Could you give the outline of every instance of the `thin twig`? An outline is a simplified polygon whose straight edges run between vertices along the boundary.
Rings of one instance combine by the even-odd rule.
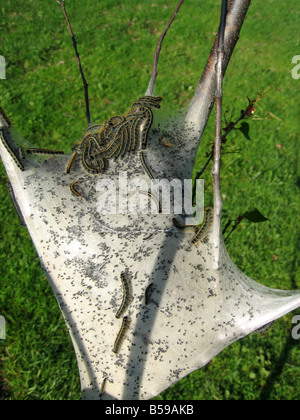
[[[67,13],[65,8],[65,4],[64,0],[61,1],[57,0],[56,1],[62,8],[68,27],[72,40],[80,72],[84,87],[85,96],[86,110],[86,115],[88,126],[91,123],[89,105],[88,88],[88,84],[86,81],[83,70],[81,64],[80,56],[78,51],[76,42]]]
[[[260,96],[254,100],[250,100],[247,96],[248,101],[248,105],[246,109],[245,110],[241,110],[240,115],[237,119],[236,121],[228,123],[226,127],[224,129],[225,132],[222,136],[221,143],[224,144],[226,143],[228,134],[233,130],[234,130],[237,124],[242,120],[246,118],[252,118],[255,111],[254,104],[261,98]],[[214,147],[213,145],[211,152],[207,154],[208,159],[207,160],[207,161],[200,171],[196,173],[195,181],[200,178],[200,177],[203,173],[207,167],[211,160],[214,152]],[[278,117],[274,117],[277,118],[278,120]]]
[[[154,60],[151,77],[150,80],[146,93],[146,95],[151,96],[153,95],[153,91],[155,82],[157,75],[157,68],[159,56],[161,49],[163,40],[167,32],[175,18],[184,0],[180,0],[178,4],[172,16],[172,17],[165,28],[158,41],[156,50],[154,56]]]
[[[212,159],[214,154],[214,144],[209,154],[207,154],[208,159],[202,168],[196,175],[193,187],[193,200],[194,202],[196,191],[196,182],[202,175],[208,166]],[[242,111],[239,117],[236,121],[231,123],[226,127],[225,132],[222,136],[221,142],[223,145],[226,141],[226,138],[228,135],[235,127],[245,116],[245,112],[243,111]]]
[[[214,235],[215,247],[220,251],[221,231],[221,222],[222,202],[220,188],[220,167],[221,155],[222,133],[222,111],[223,81],[223,74],[222,69],[224,54],[224,37],[227,9],[227,0],[222,0],[221,17],[219,29],[219,34],[217,50],[217,60],[216,79],[215,108],[216,112],[215,119],[215,132],[214,155],[214,160],[212,172],[214,195]],[[219,267],[219,258],[215,262],[218,269]]]
[[[222,232],[223,236],[232,222],[231,219],[229,219],[226,224],[226,225],[223,230]]]
[[[231,230],[227,236],[224,240],[224,243],[226,243],[230,236],[236,228],[237,226],[238,225],[234,225]]]
[[[228,135],[235,127],[241,120],[245,118],[245,111],[242,110],[240,115],[236,121],[232,122],[224,129],[226,131],[225,132],[222,136],[222,138],[221,143],[224,144]],[[207,155],[208,158],[205,164],[199,172],[197,172],[195,179],[195,181],[198,180],[203,173],[205,171],[209,164],[212,159],[214,152],[214,147],[213,145],[211,152],[208,154]]]

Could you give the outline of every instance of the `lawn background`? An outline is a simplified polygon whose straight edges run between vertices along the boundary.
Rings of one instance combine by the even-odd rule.
[[[270,221],[258,224],[242,223],[229,240],[228,249],[234,261],[247,275],[269,287],[287,289],[300,288],[299,269],[299,173],[298,162],[300,81],[292,78],[292,57],[300,54],[300,38],[299,33],[300,11],[299,0],[266,0],[252,2],[224,81],[224,108],[228,119],[238,117],[241,109],[247,106],[247,96],[253,99],[266,88],[273,86],[259,103],[264,110],[271,112],[281,119],[250,121],[250,142],[237,130],[230,134],[222,163],[223,222],[227,221],[254,207],[258,208]],[[0,312],[7,320],[7,338],[0,343],[0,399],[80,399],[80,385],[73,348],[53,293],[40,267],[38,259],[26,228],[21,227],[8,194],[6,173],[0,163]],[[6,0],[0,6],[1,53],[7,61],[6,80],[0,80],[0,103],[18,130],[36,146],[62,149],[67,152],[79,139],[86,125],[84,95],[71,40],[59,5],[53,0],[36,1]],[[92,121],[100,122],[115,114],[124,114],[134,100],[145,93],[151,73],[153,55],[157,40],[177,4],[177,0],[130,0],[124,1],[106,0],[65,1],[77,42],[89,88]],[[202,369],[189,375],[161,394],[156,399],[248,399],[297,400],[300,396],[300,342],[291,338],[292,315],[300,314],[299,310],[278,320],[266,335],[253,334],[229,347]],[[221,2],[186,0],[165,39],[159,63],[155,94],[163,96],[165,110],[177,110],[188,105],[199,80],[217,30]],[[195,165],[201,169],[213,138],[213,117],[207,126]],[[205,173],[207,198],[211,197],[210,166]]]

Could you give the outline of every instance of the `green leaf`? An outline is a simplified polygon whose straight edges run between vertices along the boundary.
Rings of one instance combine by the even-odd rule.
[[[243,218],[245,218],[250,221],[255,223],[264,222],[268,220],[270,220],[264,216],[255,208],[251,210],[245,213],[244,212]]]
[[[248,123],[244,122],[240,124],[242,125],[237,129],[240,130],[246,139],[251,141],[251,139],[249,135],[250,128]]]

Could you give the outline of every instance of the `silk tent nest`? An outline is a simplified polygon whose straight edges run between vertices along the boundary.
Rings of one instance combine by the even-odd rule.
[[[159,197],[148,193],[146,203],[156,207],[157,212],[105,214],[103,210],[103,185],[115,185],[114,191],[119,200],[124,196],[124,186],[136,186],[135,180],[149,187],[153,179],[183,182],[191,177],[195,157],[201,136],[203,113],[201,106],[203,91],[198,87],[186,113],[175,119],[159,120],[159,109],[151,109],[152,91],[148,88],[145,95],[123,120],[110,121],[112,126],[100,124],[88,129],[87,138],[97,137],[94,147],[90,139],[85,146],[76,148],[78,155],[70,171],[66,171],[74,153],[60,154],[33,147],[17,132],[2,109],[0,116],[1,132],[0,153],[10,184],[14,203],[23,224],[27,227],[45,272],[55,294],[71,337],[77,359],[83,399],[150,399],[191,372],[204,366],[227,346],[300,306],[300,292],[271,289],[249,278],[233,263],[227,251],[220,229],[220,221],[214,209],[204,215],[206,225],[200,240],[194,243],[195,229],[183,229],[186,215],[160,211]],[[141,145],[148,119],[144,106],[151,111],[151,123],[146,131],[146,146],[132,153],[124,153],[124,159],[108,158],[109,164],[96,175],[83,170],[84,166],[93,165],[104,148],[117,152],[120,143],[125,149],[134,136]],[[231,2],[226,18],[225,39],[225,53],[230,48],[231,28],[246,10],[237,6],[240,2]],[[213,98],[215,88],[217,55],[214,47],[209,59],[205,81]],[[209,114],[213,102],[206,101],[203,106]],[[84,160],[85,152],[90,154],[92,161]],[[172,194],[173,208],[178,199]],[[122,140],[114,134],[122,132]]]

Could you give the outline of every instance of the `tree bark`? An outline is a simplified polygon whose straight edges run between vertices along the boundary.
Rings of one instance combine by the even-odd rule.
[[[188,126],[192,124],[194,130],[197,134],[200,142],[203,133],[215,100],[216,82],[216,66],[217,62],[218,34],[211,49],[206,66],[196,89],[195,94],[190,103],[185,120],[185,124]],[[228,10],[226,22],[224,42],[223,75],[225,74],[227,67],[236,44],[239,38],[240,31],[242,27],[246,14],[250,5],[251,0],[229,0]]]

